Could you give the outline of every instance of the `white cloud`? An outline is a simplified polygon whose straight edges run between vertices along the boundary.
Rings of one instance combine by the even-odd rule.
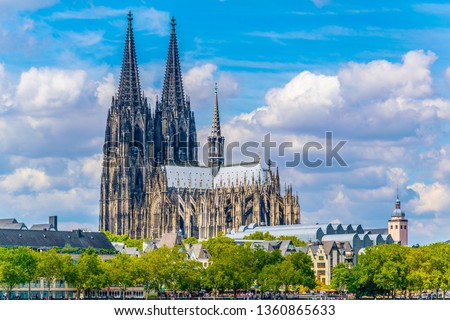
[[[350,62],[339,71],[338,75],[342,88],[342,93],[347,102],[354,102],[369,101],[373,99],[388,99],[393,97],[416,98],[427,96],[432,92],[432,80],[430,66],[437,58],[433,52],[411,51],[403,56],[402,63],[392,63],[385,60],[378,60],[367,63],[358,63]]]
[[[16,218],[26,221],[29,220],[25,217],[39,217],[40,222],[50,215],[56,214],[64,220],[70,220],[82,214],[87,215],[98,216],[98,198],[99,192],[98,188],[72,188],[67,190],[51,190],[34,193],[21,193],[17,195],[9,194],[0,194],[0,202],[2,203],[3,215],[7,211],[16,213]]]
[[[443,184],[438,182],[428,185],[422,182],[418,182],[411,185],[407,186],[407,188],[416,192],[418,198],[413,199],[408,202],[408,206],[417,214],[429,213],[444,212],[450,210],[450,197],[448,196],[450,193],[450,188],[447,184]]]
[[[13,89],[9,81],[8,76],[6,72],[3,64],[0,64],[0,113],[1,113],[9,108],[13,105]]]
[[[296,134],[336,131],[348,138],[355,137],[359,139],[393,139],[398,140],[405,137],[420,137],[425,142],[438,127],[439,121],[450,119],[450,101],[432,96],[431,64],[437,59],[433,52],[411,51],[404,55],[402,63],[394,63],[383,60],[377,60],[367,63],[350,63],[342,67],[336,76],[319,74],[314,74],[308,71],[301,72],[282,87],[268,90],[265,97],[266,105],[260,107],[251,112],[241,114],[233,120],[233,124],[245,127],[250,125],[263,131],[272,130],[288,130]]]
[[[38,68],[32,67],[27,71],[22,73],[19,84],[17,88],[16,97],[17,101],[22,109],[32,112],[47,111],[53,109],[57,109],[66,108],[76,102],[82,94],[83,88],[86,84],[87,78],[86,72],[82,70],[67,70],[47,68]]]
[[[45,190],[50,187],[51,184],[50,179],[45,172],[46,171],[30,168],[18,168],[11,174],[3,176],[0,176],[0,188],[6,192],[11,193],[21,191],[28,189],[35,192],[39,192]]]
[[[61,36],[63,37],[65,42],[70,42],[72,46],[83,47],[87,47],[97,45],[101,43],[104,35],[104,31],[90,31],[78,32],[68,31],[66,32],[61,32]]]
[[[260,125],[269,129],[290,129],[299,128],[320,122],[328,118],[334,109],[340,109],[342,104],[340,93],[340,86],[337,77],[333,76],[327,76],[304,71],[292,79],[283,88],[274,88],[268,91],[265,97],[267,105],[247,114],[242,114],[234,119],[235,122],[241,121],[246,124]]]
[[[405,187],[409,180],[409,178],[407,172],[402,168],[395,167],[393,168],[389,168],[386,173],[388,178],[388,184],[392,186],[392,187],[397,186],[401,188]]]
[[[143,30],[147,31],[152,34],[156,34],[162,36],[167,35],[170,29],[170,18],[169,13],[165,11],[161,11],[157,10],[153,8],[135,10],[135,28],[138,30]]]
[[[115,95],[117,86],[114,77],[115,76],[111,73],[107,73],[109,74],[105,77],[104,77],[102,82],[98,83],[97,90],[96,88],[95,95],[96,97],[99,105],[105,108],[109,108],[111,105],[112,97]]]
[[[219,98],[229,97],[235,95],[239,88],[238,84],[230,74],[218,72],[218,68],[216,65],[209,63],[195,66],[187,71],[184,76],[185,93],[191,97],[191,106],[194,108],[202,108],[207,107],[212,108],[214,101],[214,88],[216,81],[218,85]]]
[[[450,67],[447,67],[444,73],[444,75],[448,85],[450,85]]]
[[[74,186],[78,186],[82,185],[90,187],[99,187],[102,170],[102,166],[103,154],[96,154],[89,157],[86,157],[74,160],[69,160],[67,166],[66,177],[63,178],[71,181],[70,185]]]

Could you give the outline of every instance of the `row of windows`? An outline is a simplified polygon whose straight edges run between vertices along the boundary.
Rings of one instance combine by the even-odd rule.
[[[406,230],[407,228],[407,226],[405,225],[400,225],[400,229],[402,229]],[[394,229],[394,227],[392,224],[390,228],[390,229]],[[398,229],[398,225],[395,225],[395,230],[396,229]]]

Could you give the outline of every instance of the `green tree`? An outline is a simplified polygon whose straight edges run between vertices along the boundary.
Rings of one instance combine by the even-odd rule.
[[[97,290],[102,288],[105,284],[105,275],[104,262],[93,248],[89,248],[81,254],[75,262],[75,264],[68,266],[67,273],[69,278],[69,282],[77,289],[77,299],[81,298],[79,293],[83,292],[84,297],[91,290]]]
[[[374,296],[382,294],[394,297],[397,290],[406,290],[408,287],[408,267],[406,263],[409,248],[394,244],[388,245],[380,245],[366,248],[365,253],[358,256],[358,264],[354,269],[354,273],[356,280],[353,289],[358,297],[364,295]]]
[[[202,266],[201,262],[191,259],[185,259],[181,261],[178,270],[179,275],[177,289],[191,292],[200,289],[202,285],[202,280],[204,276],[205,270]]]
[[[223,250],[228,246],[235,246],[236,244],[234,240],[226,236],[222,233],[218,233],[217,237],[210,238],[202,242],[202,243],[206,249],[211,255],[212,257],[221,255],[222,251]]]
[[[270,232],[266,232],[264,233],[260,231],[257,231],[253,233],[245,236],[244,236],[243,240],[263,240],[267,241],[276,240],[277,238],[269,233]]]
[[[216,254],[212,256],[212,263],[206,270],[207,283],[213,288],[218,289],[228,289],[233,290],[234,296],[236,298],[238,289],[248,289],[256,278],[255,267],[255,261],[254,256],[249,248],[237,245],[233,241],[233,245],[227,243],[223,243],[216,246],[214,251]]]
[[[139,250],[143,250],[143,242],[149,240],[147,239],[133,239],[131,238],[127,235],[118,235],[114,234],[109,231],[103,231],[103,232],[107,237],[110,242],[119,242],[124,243],[125,246],[130,247],[135,247],[139,249]]]
[[[182,242],[184,244],[196,244],[198,243],[198,239],[194,237],[188,237],[190,238],[183,239]]]
[[[70,256],[63,254],[58,254],[55,248],[51,250],[39,253],[36,274],[36,276],[44,278],[48,291],[48,297],[51,298],[51,287],[53,282],[58,279],[63,279],[65,270],[65,262],[69,261]]]
[[[182,277],[187,274],[185,263],[187,257],[185,252],[179,247],[169,248],[165,246],[164,247],[156,250],[152,250],[142,255],[138,261],[138,268],[141,282],[145,285],[147,297],[151,290],[155,290],[159,294],[163,288],[173,290],[175,294],[177,289],[185,285],[185,279]]]
[[[31,299],[31,283],[36,277],[36,272],[38,261],[37,253],[33,251],[27,247],[20,247],[14,250],[14,256],[15,264],[19,267],[20,271],[20,283],[28,283],[28,299]]]
[[[138,277],[137,270],[138,272],[137,263],[137,257],[131,257],[125,254],[117,254],[111,259],[106,261],[104,265],[106,274],[105,275],[106,284],[113,286],[118,286],[121,290],[123,299],[125,299],[127,289],[132,286],[136,285]]]
[[[316,286],[315,275],[313,269],[313,264],[310,256],[305,253],[300,251],[290,255],[286,257],[286,261],[292,263],[294,271],[292,275],[292,285],[302,286],[313,290]]]
[[[280,265],[283,264],[280,262],[276,264],[269,264],[264,266],[264,267],[258,274],[257,282],[260,287],[261,292],[271,291],[275,292],[279,292],[280,288],[284,283],[286,281],[281,272],[284,266]]]
[[[280,250],[274,250],[271,252],[267,252],[264,248],[257,246],[252,250],[253,257],[254,255],[255,265],[255,271],[258,273],[262,271],[266,266],[280,263],[283,259],[283,257]]]
[[[304,241],[299,239],[298,237],[294,236],[280,236],[276,239],[279,240],[291,240],[294,246],[299,247],[305,246],[308,244]]]
[[[337,290],[341,296],[343,291],[347,290],[353,286],[355,280],[354,277],[352,270],[346,263],[339,263],[339,264],[335,266],[332,270],[331,287]]]
[[[138,281],[144,285],[145,295],[147,299],[151,290],[155,290],[159,294],[162,284],[162,283],[158,277],[158,269],[163,263],[159,262],[160,256],[158,252],[160,250],[167,250],[167,248],[163,248],[158,250],[151,250],[141,255],[137,262],[137,272],[139,276]]]
[[[23,277],[23,273],[20,266],[15,262],[17,262],[15,249],[0,248],[0,283],[2,288],[6,291],[9,298],[11,297],[11,293],[13,288],[24,282]]]

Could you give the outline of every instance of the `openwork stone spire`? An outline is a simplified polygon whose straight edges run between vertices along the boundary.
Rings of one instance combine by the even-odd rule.
[[[129,107],[133,108],[141,107],[142,105],[139,77],[134,38],[132,24],[133,17],[130,11],[128,17],[128,26],[123,57],[118,94],[118,100],[121,108],[125,108]]]
[[[172,16],[171,25],[172,29],[171,34],[166,65],[164,82],[162,94],[162,101],[163,107],[168,109],[176,114],[185,106],[185,101],[182,81],[182,77],[179,59],[178,46],[175,29],[176,23],[175,18]]]
[[[215,101],[213,115],[211,132],[211,136],[217,137],[221,136],[220,121],[219,112],[218,95],[218,91],[217,82],[215,85]]]

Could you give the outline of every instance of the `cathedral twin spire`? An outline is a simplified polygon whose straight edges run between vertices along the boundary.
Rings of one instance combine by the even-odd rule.
[[[161,101],[157,101],[154,117],[148,108],[144,97],[141,91],[132,22],[133,17],[130,11],[127,18],[128,23],[118,90],[114,105],[121,114],[119,122],[122,123],[121,128],[130,133],[132,140],[138,139],[140,143],[144,143],[144,139],[153,143],[146,146],[149,150],[144,153],[150,157],[150,162],[165,164],[192,164],[197,165],[197,143],[195,119],[194,114],[191,110],[188,96],[185,99],[175,26],[176,22],[174,18],[171,19],[171,31]],[[221,137],[217,84],[215,88],[215,97],[211,133],[212,141],[215,151],[210,156],[215,158],[214,162],[220,166],[223,162],[223,137]],[[138,118],[131,119],[132,113]],[[138,131],[132,128],[139,125]],[[142,117],[140,111],[147,116]],[[107,128],[111,128],[112,122]]]
[[[168,52],[162,95],[162,101],[163,107],[167,108],[176,114],[182,110],[185,106],[185,100],[182,79],[181,69],[179,59],[178,46],[175,27],[176,23],[174,16],[171,21],[171,33]]]
[[[132,23],[133,18],[131,12],[128,13],[128,26],[121,71],[118,92],[119,107],[126,108],[128,107],[133,108],[141,107],[142,105],[140,85],[139,75],[136,54]]]

